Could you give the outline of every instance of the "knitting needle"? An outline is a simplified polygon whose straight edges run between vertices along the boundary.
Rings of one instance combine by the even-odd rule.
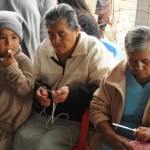
[[[130,130],[135,132],[137,130],[135,129],[134,129],[121,125],[114,123],[112,123],[112,125],[120,127],[126,129]]]

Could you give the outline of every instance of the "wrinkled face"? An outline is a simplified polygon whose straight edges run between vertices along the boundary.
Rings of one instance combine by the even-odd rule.
[[[75,31],[72,31],[69,27],[67,22],[65,21],[67,20],[63,20],[61,21],[54,23],[56,24],[49,25],[47,26],[49,38],[51,43],[55,50],[58,55],[59,53],[59,55],[67,53],[67,52],[72,50],[74,48],[76,41],[77,38],[79,34],[79,30]]]
[[[8,50],[12,50],[12,52],[16,52],[14,51],[18,50],[19,46],[19,42],[20,42],[18,35],[12,31],[8,29],[0,29],[0,58],[5,57],[7,55],[8,51]]]
[[[146,78],[150,79],[150,52],[146,51],[148,50],[143,49],[142,50],[135,52],[131,52],[127,53],[128,59],[128,63],[130,68],[132,72],[137,78],[142,79],[146,79]]]

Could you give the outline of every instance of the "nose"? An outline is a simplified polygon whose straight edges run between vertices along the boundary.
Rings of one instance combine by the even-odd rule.
[[[57,45],[60,41],[60,37],[57,35],[52,39],[52,43],[55,45]]]
[[[9,48],[7,49],[11,49],[12,45],[12,41],[9,37],[6,41],[6,46]]]
[[[139,71],[143,69],[143,63],[142,62],[138,62],[136,69]]]

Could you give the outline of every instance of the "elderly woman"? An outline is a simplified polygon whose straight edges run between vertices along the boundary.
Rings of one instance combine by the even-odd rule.
[[[99,150],[107,149],[107,150],[111,149],[118,150],[132,150],[133,148],[129,141],[133,140],[137,137],[134,137],[133,131],[118,127],[116,127],[111,123],[114,123],[126,126],[132,128],[132,129],[137,128],[140,126],[149,127],[150,125],[150,120],[149,116],[150,112],[150,67],[150,27],[140,26],[128,32],[125,38],[125,47],[127,58],[119,63],[117,66],[110,70],[101,83],[100,87],[94,94],[93,100],[91,101],[90,110],[90,119],[94,125],[98,132],[94,135],[91,141],[92,150],[94,150],[92,143],[94,139],[95,147],[96,150],[99,145]],[[98,146],[95,138],[99,138]],[[108,144],[102,144],[103,142]]]
[[[97,89],[99,84],[109,67],[109,64],[112,63],[112,59],[107,50],[106,51],[100,41],[94,37],[90,36],[83,32],[80,32],[80,28],[78,23],[76,14],[73,8],[67,4],[59,4],[58,6],[51,9],[47,12],[45,19],[49,37],[43,41],[36,51],[34,62],[35,72],[35,79],[38,81],[37,86],[39,86],[36,91],[35,94],[36,99],[33,105],[35,110],[29,120],[19,130],[15,137],[14,146],[14,150],[66,150],[77,144],[78,140],[82,115],[85,110],[89,105],[92,98],[93,92]],[[46,116],[38,114],[42,110],[43,114],[47,114]]]

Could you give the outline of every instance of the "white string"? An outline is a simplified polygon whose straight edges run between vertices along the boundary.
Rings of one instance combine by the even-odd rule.
[[[55,118],[54,114],[57,106],[57,103],[53,103],[52,114],[53,115],[49,116],[49,118],[46,124],[46,128],[48,128],[48,124],[50,123],[53,124],[55,120],[56,119],[57,119],[61,116],[63,115],[66,116],[66,120],[70,119],[69,118],[69,115],[66,113],[62,113],[58,114]],[[43,109],[43,113],[44,111],[46,116],[46,114],[45,109]]]
[[[69,118],[69,115],[66,113],[61,113],[56,116],[57,117],[54,116],[57,105],[57,103],[53,103],[52,106],[53,104],[52,110],[52,114],[53,115],[49,116],[48,122],[47,120],[45,127],[46,125],[46,128],[50,130],[56,127],[62,128],[66,129],[70,136],[70,146],[72,149],[72,135],[70,131],[67,127],[63,126],[54,126],[50,128],[48,126],[49,122],[51,124],[53,124],[55,120],[59,118],[59,117],[63,115],[66,116],[66,120],[70,119]],[[40,114],[44,113],[44,115],[48,115],[46,113],[46,106],[40,113]]]
[[[54,126],[50,128],[48,126],[49,123],[53,124],[55,120],[59,118],[59,117],[63,115],[66,116],[66,120],[70,119],[69,118],[69,115],[66,113],[62,113],[58,114],[55,118],[54,114],[57,106],[57,103],[53,103],[52,111],[52,115],[50,116],[49,117],[48,121],[46,123],[46,128],[50,130],[56,127],[62,128],[66,129],[70,136],[70,146],[72,149],[72,135],[70,131],[67,127],[63,126]],[[44,108],[43,109],[40,113],[40,114],[44,113],[44,115],[48,115],[46,113],[46,107]],[[53,98],[53,93],[44,86],[42,87],[49,91],[52,95]]]
[[[44,112],[44,115],[46,115],[46,107],[40,112],[41,116]]]
[[[54,114],[56,109],[57,103],[53,103],[52,114],[50,118],[51,118],[52,122],[53,125],[54,122],[54,118],[55,120]]]

